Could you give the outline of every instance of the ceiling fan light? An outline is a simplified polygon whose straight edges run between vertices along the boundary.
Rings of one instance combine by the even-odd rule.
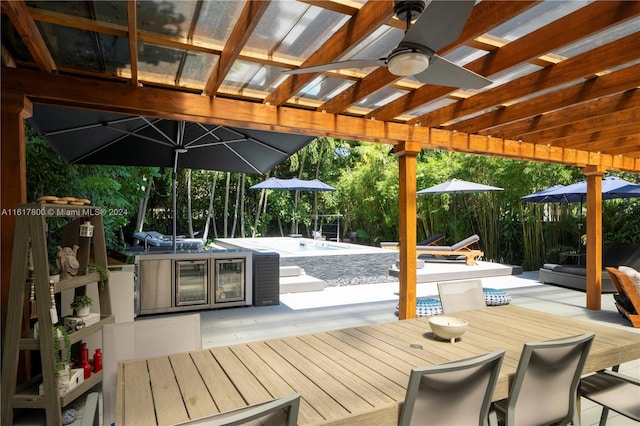
[[[400,53],[389,58],[388,63],[388,68],[391,73],[398,76],[406,76],[418,74],[425,70],[429,64],[429,56],[421,52],[415,51],[409,51]]]

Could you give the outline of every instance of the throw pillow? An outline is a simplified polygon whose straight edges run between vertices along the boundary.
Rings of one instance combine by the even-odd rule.
[[[630,277],[631,281],[636,289],[636,291],[640,296],[640,272],[639,272],[632,268],[627,266],[619,266],[618,270],[624,273],[628,276]]]

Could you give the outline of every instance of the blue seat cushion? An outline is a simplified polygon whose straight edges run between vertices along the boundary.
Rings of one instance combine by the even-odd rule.
[[[483,288],[484,298],[485,296],[485,302],[487,306],[497,306],[506,305],[511,302],[511,297],[506,291],[498,289],[488,288]]]
[[[416,317],[423,317],[443,314],[441,303],[439,299],[431,297],[425,297],[416,299]],[[485,302],[487,306],[497,306],[506,305],[511,302],[511,296],[504,290],[489,288],[483,288],[484,298],[485,296]],[[399,306],[397,304],[395,314],[398,315],[399,311]]]
[[[429,316],[438,315],[443,313],[441,304],[439,300],[440,299],[427,297],[428,298],[418,298],[416,301],[416,317],[422,317]],[[399,309],[399,304],[396,307],[396,315],[398,315]]]

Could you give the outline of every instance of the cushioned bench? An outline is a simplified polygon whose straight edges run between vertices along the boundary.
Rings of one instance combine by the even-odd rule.
[[[586,267],[579,265],[545,264],[539,271],[539,278],[540,282],[558,285],[563,287],[586,291]],[[613,243],[602,252],[603,268],[610,267],[618,267],[622,265],[626,265],[638,270],[640,267],[640,245],[629,243]],[[606,270],[602,270],[602,293],[615,293],[616,290]]]

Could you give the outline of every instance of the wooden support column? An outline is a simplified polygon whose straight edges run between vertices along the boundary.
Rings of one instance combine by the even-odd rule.
[[[15,215],[12,211],[18,204],[26,202],[26,166],[25,125],[24,120],[32,116],[32,104],[24,95],[8,92],[3,89],[1,103],[2,110],[1,115],[0,167],[0,279],[2,323],[3,337],[5,328],[9,286],[10,279],[15,221]]]
[[[417,225],[416,212],[416,157],[421,149],[421,144],[413,142],[406,142],[396,145],[394,152],[399,158],[399,236],[400,262],[399,267],[400,271],[399,282],[399,312],[398,316],[400,320],[415,318],[416,314],[416,289],[417,279],[416,272],[417,262],[416,243],[417,239],[416,232]]]
[[[586,274],[586,308],[593,310],[601,310],[602,273],[602,190],[602,176],[605,171],[602,167],[591,166],[583,169],[583,172],[587,178],[587,215]]]

